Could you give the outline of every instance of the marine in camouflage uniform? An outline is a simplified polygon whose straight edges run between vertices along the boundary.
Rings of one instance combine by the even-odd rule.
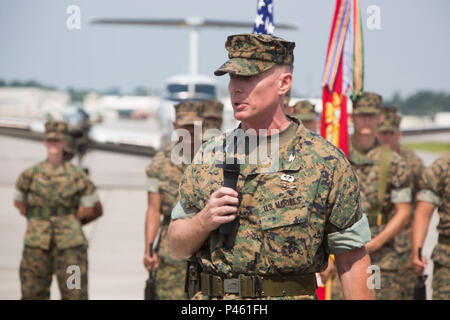
[[[206,240],[195,256],[201,264],[200,289],[193,299],[209,299],[213,298],[232,299],[256,298],[265,299],[313,299],[316,286],[315,272],[325,270],[330,251],[338,255],[356,248],[362,248],[370,238],[368,223],[360,208],[359,201],[360,195],[355,174],[342,152],[319,136],[309,131],[294,117],[286,119],[288,126],[278,134],[268,135],[269,145],[259,144],[256,148],[263,149],[270,145],[272,152],[269,159],[279,159],[278,163],[274,161],[253,163],[249,157],[255,149],[244,142],[247,134],[238,128],[228,135],[224,134],[203,144],[192,164],[186,169],[181,182],[179,200],[172,212],[171,241],[188,242],[176,232],[186,232],[201,222],[201,214],[210,208],[212,196],[221,190],[224,182],[223,171],[224,147],[227,155],[239,158],[240,168],[236,186],[239,191],[238,219],[233,228],[231,247],[221,237],[218,229],[211,232],[202,230],[199,234],[206,234]],[[292,65],[294,43],[272,36],[253,34],[229,36],[226,45],[230,60],[216,71],[216,76],[227,73],[251,77],[277,65]],[[232,151],[234,136],[238,137],[236,151]],[[199,239],[198,233],[192,233],[190,239]],[[272,149],[278,139],[280,148]],[[283,108],[281,96],[277,108]],[[351,234],[352,241],[344,240]],[[219,200],[232,201],[224,197]],[[230,96],[235,92],[230,88]]]
[[[178,187],[184,170],[187,164],[191,163],[191,156],[181,155],[182,159],[173,159],[174,148],[181,142],[175,142],[156,154],[154,159],[147,167],[145,171],[147,178],[147,193],[158,193],[160,197],[160,213],[162,217],[160,248],[159,247],[158,258],[157,278],[156,285],[158,298],[162,300],[179,300],[185,298],[185,284],[186,262],[176,259],[170,254],[168,238],[168,227],[170,220],[170,214],[176,202],[178,194]],[[209,134],[214,133],[213,129],[220,129],[222,118],[223,104],[215,100],[209,100],[202,102],[183,102],[175,106],[176,110],[176,124],[178,128],[187,128],[185,126],[202,125],[203,132]],[[150,223],[149,219],[146,223]],[[188,144],[193,144],[193,141]],[[146,242],[153,242],[149,240]]]
[[[376,138],[372,146],[365,150],[359,150],[354,144],[354,135],[349,147],[349,160],[357,175],[361,191],[362,206],[363,212],[368,216],[373,241],[382,232],[393,217],[399,212],[395,205],[411,204],[412,198],[411,191],[412,181],[411,172],[406,163],[399,154],[391,151],[388,166],[386,186],[382,204],[378,201],[382,153],[389,149],[381,145]],[[401,293],[396,277],[400,264],[399,257],[396,247],[396,240],[392,238],[370,254],[372,264],[380,268],[381,283],[380,288],[375,290],[375,299],[386,300],[401,299]],[[360,115],[377,117],[381,111],[381,96],[375,93],[366,92],[353,103],[353,117]],[[341,299],[341,293],[339,287],[339,282],[335,279],[333,285],[333,299]],[[375,130],[372,135],[376,134]]]
[[[431,257],[434,263],[432,286],[433,290],[432,300],[450,300],[450,152],[439,158],[429,167],[424,170],[420,184],[420,190],[417,197],[418,204],[415,213],[413,228],[413,263],[417,256],[416,250],[422,246],[432,213],[437,206],[439,217],[439,223],[437,227],[438,235],[438,242],[434,248]],[[428,223],[423,223],[423,225],[417,225],[417,221],[422,215],[427,215]],[[420,244],[416,242],[418,229],[423,229],[423,237]],[[429,204],[429,210],[422,211],[422,204]]]
[[[16,183],[16,192],[14,197],[15,205],[27,219],[27,226],[20,272],[22,299],[49,299],[52,274],[56,275],[62,299],[88,299],[88,268],[87,251],[88,243],[83,233],[81,225],[95,218],[90,210],[95,202],[99,201],[94,185],[82,170],[66,161],[62,161],[55,166],[46,160],[22,172]],[[55,141],[67,140],[67,124],[57,121],[48,121],[45,126],[46,132],[45,137],[46,141]],[[76,278],[79,274],[80,278],[79,287]],[[80,212],[85,213],[84,217]]]
[[[401,117],[398,113],[398,109],[392,106],[382,107],[383,119],[378,129],[378,135],[380,142],[388,146],[402,157],[411,171],[413,176],[412,198],[415,199],[416,195],[419,190],[419,184],[424,168],[422,160],[416,155],[414,151],[399,143],[401,136],[399,129],[401,121]],[[399,235],[395,237],[395,248],[398,254],[399,260],[399,266],[396,280],[399,284],[400,296],[401,300],[409,300],[413,299],[414,293],[414,287],[416,280],[416,276],[413,271],[411,264],[411,241],[412,223],[413,219],[411,218],[407,226],[401,231]],[[413,213],[415,209],[415,201],[414,199],[411,211]]]
[[[223,113],[224,105],[220,102],[216,100],[208,100],[202,102],[203,108],[201,113],[203,133],[205,134],[208,130],[220,130],[222,125],[223,119]],[[203,141],[209,140],[210,137],[203,137]]]
[[[296,103],[293,107],[293,116],[297,117],[300,121],[301,120],[306,129],[310,130],[314,132],[317,130],[318,125],[317,120],[317,116],[315,110],[315,105],[313,105],[310,101],[306,100],[302,101],[300,101]]]

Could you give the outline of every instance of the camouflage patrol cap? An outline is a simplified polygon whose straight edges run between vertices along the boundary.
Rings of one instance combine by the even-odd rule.
[[[398,109],[396,107],[392,106],[383,106],[381,109],[382,114],[386,116],[392,116],[398,114]]]
[[[371,92],[364,92],[362,96],[358,96],[353,102],[353,114],[379,114],[381,111],[382,96],[378,94]]]
[[[316,118],[315,105],[313,105],[310,101],[306,100],[304,101],[300,101],[296,103],[293,107],[293,115],[297,117],[298,119],[307,121],[310,120],[315,120]]]
[[[187,101],[183,101],[175,105],[176,115],[175,123],[180,126],[190,125],[194,125],[195,121],[202,121],[201,115],[203,111],[203,107],[204,103],[202,102]]]
[[[381,132],[398,132],[399,130],[400,123],[402,118],[401,117],[398,113],[398,109],[392,106],[382,107],[383,120],[377,129]]]
[[[214,72],[217,77],[228,73],[246,76],[250,76],[258,74],[271,68],[276,64],[281,65],[293,65],[294,58],[293,51],[296,43],[290,42],[278,37],[262,34],[240,34],[228,36],[225,46],[228,52],[228,58],[230,59]]]
[[[202,116],[204,118],[209,118],[207,117],[213,118],[222,119],[223,115],[223,111],[224,105],[220,102],[217,100],[208,100],[204,102]]]
[[[68,140],[68,135],[69,135],[67,123],[62,121],[52,120],[50,120],[45,123],[45,138],[46,140],[50,139],[61,140]]]

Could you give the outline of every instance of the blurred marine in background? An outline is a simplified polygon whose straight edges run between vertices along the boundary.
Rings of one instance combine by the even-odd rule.
[[[417,206],[414,217],[412,243],[412,260],[414,272],[419,276],[423,275],[427,262],[424,256],[420,257],[418,252],[423,246],[431,218],[435,208],[438,208],[439,218],[439,223],[437,227],[438,235],[438,242],[434,248],[431,257],[434,263],[432,286],[433,290],[432,300],[450,300],[450,152],[439,158],[429,167],[424,170],[420,183],[420,190],[417,197]]]
[[[400,129],[401,117],[398,113],[398,109],[392,106],[382,107],[383,119],[378,129],[378,137],[379,141],[401,156],[411,171],[413,180],[412,191],[412,197],[413,199],[411,212],[414,213],[416,196],[419,189],[419,184],[424,168],[422,160],[410,149],[399,143],[402,136]],[[413,299],[416,277],[413,271],[411,263],[411,245],[412,217],[408,224],[394,239],[395,243],[394,245],[399,258],[399,267],[397,273],[396,280],[399,286],[400,294],[399,298],[403,300],[409,300]]]
[[[372,92],[365,92],[362,96],[353,101],[353,112],[351,118],[354,124],[354,131],[349,148],[349,160],[358,178],[361,194],[362,208],[369,221],[372,238],[366,245],[372,264],[376,269],[372,270],[375,274],[375,280],[372,284],[375,290],[375,298],[379,300],[394,300],[401,299],[401,291],[397,282],[397,274],[399,267],[399,257],[395,247],[395,238],[408,223],[411,209],[412,193],[411,187],[412,183],[411,173],[406,163],[400,155],[381,144],[377,138],[377,129],[382,119],[381,112],[382,96]],[[341,297],[338,280],[333,280],[333,300]]]
[[[296,117],[300,120],[301,120],[304,126],[309,130],[315,132],[319,129],[318,128],[319,123],[317,119],[317,115],[315,111],[315,105],[313,105],[310,101],[306,100],[305,101],[301,101],[296,103],[293,107],[293,111],[292,115]]]
[[[88,299],[88,263],[87,251],[88,243],[81,226],[99,217],[98,211],[94,210],[94,203],[99,202],[95,186],[83,170],[64,160],[63,154],[69,138],[68,125],[60,121],[48,121],[45,125],[45,139],[44,143],[47,149],[47,159],[26,170],[20,174],[16,184],[16,192],[14,198],[14,205],[27,220],[27,226],[20,272],[22,299],[49,299],[52,275],[56,274],[62,299]]]
[[[144,267],[150,271],[157,267],[156,280],[156,292],[157,298],[162,300],[173,299],[179,300],[185,298],[185,278],[187,267],[185,261],[181,261],[173,257],[169,250],[168,228],[172,210],[175,205],[178,194],[178,187],[185,169],[192,159],[202,139],[194,136],[195,126],[203,126],[202,137],[213,134],[215,129],[220,133],[222,118],[223,104],[214,100],[199,102],[184,101],[176,105],[176,118],[174,124],[174,130],[183,131],[189,135],[189,137],[181,133],[183,139],[175,142],[156,154],[153,160],[146,168],[148,201],[148,207],[146,215],[145,237],[146,241],[144,259]],[[155,252],[149,248],[154,244],[159,227],[161,230],[159,251]],[[188,154],[176,149],[182,144],[186,145],[184,151],[189,150]],[[194,140],[199,138],[199,142]]]

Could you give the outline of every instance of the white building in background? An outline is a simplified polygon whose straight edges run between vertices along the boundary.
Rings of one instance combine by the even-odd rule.
[[[434,121],[436,125],[445,126],[450,126],[450,112],[439,112],[435,114]]]
[[[143,119],[155,116],[160,102],[160,97],[156,96],[122,96],[108,95],[104,96],[94,93],[90,93],[85,96],[83,103],[84,109],[90,116],[91,120],[116,120],[120,118]]]
[[[62,119],[63,112],[70,101],[70,96],[67,92],[29,87],[0,87],[0,116],[5,117],[38,118],[47,118],[51,117],[57,119]]]
[[[402,119],[400,125],[400,129],[404,129],[425,128],[434,126],[436,124],[433,120],[433,116],[422,116],[406,115],[402,115]]]

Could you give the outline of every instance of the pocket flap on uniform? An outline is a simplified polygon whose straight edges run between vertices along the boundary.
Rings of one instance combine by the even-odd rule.
[[[308,212],[308,208],[303,203],[302,207],[291,207],[280,210],[274,210],[270,212],[266,212],[260,216],[260,221],[262,230],[266,230],[276,228],[292,225],[305,223],[307,220]]]

